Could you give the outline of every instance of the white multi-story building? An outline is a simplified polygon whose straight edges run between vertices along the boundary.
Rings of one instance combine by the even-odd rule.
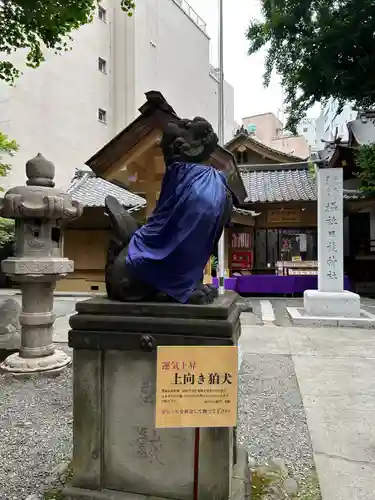
[[[316,123],[316,119],[306,117],[298,124],[297,130],[298,134],[305,137],[311,152],[315,152],[317,149],[317,140]]]
[[[144,92],[158,89],[181,117],[204,116],[217,128],[218,116],[218,75],[209,62],[210,42],[204,21],[192,10],[185,0],[163,0],[163,7],[159,0],[143,0],[137,3],[136,14],[131,19],[123,13],[118,0],[102,0],[93,22],[73,34],[72,50],[60,56],[48,53],[45,61],[36,71],[23,66],[25,52],[18,52],[11,58],[24,72],[13,88],[2,83],[0,90],[0,129],[20,144],[20,150],[12,160],[12,172],[5,180],[5,188],[25,181],[25,162],[39,152],[56,164],[56,184],[67,188],[76,168],[82,168],[85,161],[137,116],[137,110],[145,101]],[[230,141],[235,127],[234,114],[234,89],[225,82],[225,139]]]
[[[338,104],[336,100],[331,97],[324,106],[321,107],[321,112],[319,117],[316,121],[316,139],[318,148],[323,150],[324,146],[321,140],[330,141],[334,140],[337,132],[337,136],[342,138],[343,141],[348,141],[348,136],[347,123],[357,118],[357,111],[354,111],[350,104],[346,104],[340,114],[337,114]]]

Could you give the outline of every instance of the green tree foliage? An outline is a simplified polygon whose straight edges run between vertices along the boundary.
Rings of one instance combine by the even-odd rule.
[[[21,0],[17,1],[4,0],[0,1],[0,52],[10,56],[16,49],[26,49],[26,63],[29,67],[36,68],[44,61],[43,49],[47,49],[59,53],[67,50],[71,33],[80,27],[91,22],[98,4],[98,0]],[[13,84],[16,78],[20,75],[20,71],[9,59],[0,60],[0,80]],[[133,0],[119,0],[122,8],[128,15],[132,15],[135,4]]]
[[[4,154],[6,157],[13,156],[18,149],[17,143],[13,140],[9,140],[7,136],[0,131],[0,177],[6,176],[10,170],[11,166],[5,159]],[[0,247],[12,240],[14,236],[14,225],[12,220],[7,219],[0,217]],[[3,191],[3,189],[0,185],[0,191]]]
[[[17,143],[13,140],[9,140],[7,136],[0,131],[0,177],[6,176],[9,172],[12,166],[4,160],[3,155],[12,156],[18,151],[18,147]],[[3,190],[0,185],[0,191],[4,191]]]
[[[361,182],[361,189],[369,194],[374,195],[375,193],[375,144],[369,144],[367,145],[362,145],[356,153],[356,161],[359,168],[358,178],[359,178]]]
[[[288,115],[287,128],[293,131],[309,107],[317,101],[323,101],[331,97],[339,101],[339,112],[345,102],[352,102],[355,107],[362,108],[371,107],[375,102],[375,52],[374,48],[375,18],[375,0],[262,0],[263,22],[252,21],[247,32],[247,37],[250,42],[249,54],[253,54],[264,46],[267,51],[264,81],[268,86],[273,69],[279,74],[285,91],[285,102]]]

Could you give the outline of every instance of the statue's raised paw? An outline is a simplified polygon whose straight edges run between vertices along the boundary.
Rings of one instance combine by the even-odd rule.
[[[204,285],[205,290],[207,294],[208,295],[214,299],[218,297],[218,290],[214,285],[210,284],[205,284],[207,285]]]

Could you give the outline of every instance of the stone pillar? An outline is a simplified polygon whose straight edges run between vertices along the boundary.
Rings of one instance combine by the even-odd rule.
[[[342,292],[344,288],[343,255],[343,172],[342,168],[327,168],[318,170],[318,249],[319,263],[318,286],[319,291],[324,292]]]
[[[10,189],[0,203],[1,216],[15,219],[16,255],[2,262],[3,272],[20,285],[22,296],[22,310],[19,317],[21,328],[21,343],[19,352],[7,357],[0,367],[3,371],[19,374],[48,373],[61,370],[71,361],[68,355],[54,348],[52,340],[55,317],[53,310],[53,297],[56,281],[73,271],[74,263],[62,255],[62,237],[61,232],[63,221],[75,219],[81,215],[82,207],[71,199],[67,194],[54,187],[54,165],[39,154],[26,164],[27,185]]]
[[[318,261],[319,265],[318,278],[318,290],[307,290],[304,294],[304,304],[305,310],[309,315],[322,317],[331,316],[347,318],[360,318],[360,296],[344,290],[344,281],[343,258],[344,254],[343,243],[343,220],[344,216],[343,199],[343,168],[320,168],[317,173],[318,195]]]
[[[238,456],[233,428],[202,428],[198,434],[194,428],[155,429],[157,345],[221,346],[237,344],[240,333],[240,311],[236,304],[237,296],[231,292],[227,292],[209,306],[188,306],[180,304],[142,303],[120,303],[97,297],[76,304],[77,314],[70,318],[69,344],[73,349],[74,400],[73,405],[73,482],[64,489],[64,499],[110,500],[116,498],[195,500],[222,499],[242,500],[246,497],[232,492],[232,477],[237,477]],[[243,482],[249,483],[245,476]],[[244,461],[247,467],[247,456]]]

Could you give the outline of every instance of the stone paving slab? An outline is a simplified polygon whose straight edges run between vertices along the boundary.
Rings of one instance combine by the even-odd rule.
[[[289,328],[258,326],[242,326],[241,342],[241,346],[244,352],[255,354],[290,354],[290,348],[288,338],[288,332]]]
[[[335,395],[303,396],[304,405],[308,416],[308,422],[315,453],[338,457],[350,461],[371,463],[375,464],[375,428],[374,424],[375,406],[375,399],[373,395],[363,394],[340,395]]]
[[[289,395],[286,400],[281,396],[280,389],[285,383],[285,379],[280,375],[277,358],[281,356],[287,359],[292,363],[306,415],[316,465],[320,483],[323,500],[373,500],[375,488],[375,428],[373,424],[375,411],[375,335],[373,330],[336,327],[337,328],[268,327],[247,326],[243,328],[242,347],[245,361],[250,354],[259,358],[265,358],[274,359],[273,369],[263,375],[263,380],[258,382],[258,393],[253,390],[250,394],[250,400],[256,396],[265,403],[271,396],[273,391],[278,395],[277,404],[290,405]],[[277,377],[277,382],[270,383],[269,377]],[[277,384],[278,389],[272,389],[272,384]],[[272,405],[269,410],[272,416]]]
[[[287,329],[288,340],[290,347],[290,353],[294,355],[308,355],[326,357],[334,357],[338,356],[343,357],[375,357],[375,334],[374,330],[370,330],[353,328],[307,328],[298,327]]]
[[[320,483],[321,491],[323,500],[373,500],[375,489],[375,466],[371,464],[349,461],[340,458],[327,456],[322,454],[315,454],[315,461]]]
[[[303,395],[314,396],[318,397],[327,396],[365,394],[370,394],[375,396],[375,359],[370,359],[350,357],[341,358],[337,357],[292,356],[301,391]]]

